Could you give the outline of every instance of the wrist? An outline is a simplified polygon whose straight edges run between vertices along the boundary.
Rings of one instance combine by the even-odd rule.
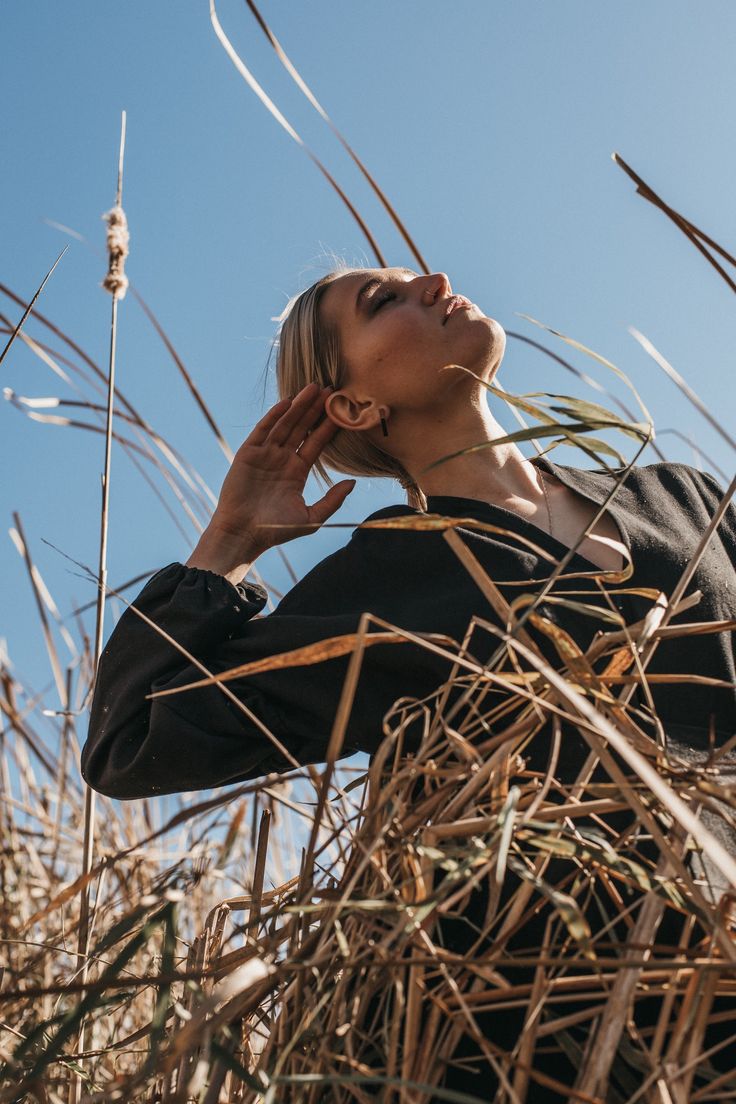
[[[187,561],[186,566],[208,570],[224,576],[234,585],[240,583],[263,550],[241,536],[237,536],[222,529],[215,524],[210,523],[203,532],[195,548]]]

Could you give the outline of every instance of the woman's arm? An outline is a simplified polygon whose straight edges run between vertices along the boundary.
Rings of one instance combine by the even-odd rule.
[[[316,425],[327,393],[311,385],[292,400],[276,403],[243,443],[224,482],[215,514],[187,565],[173,564],[155,575],[117,625],[103,653],[97,675],[87,742],[82,754],[83,775],[92,786],[111,796],[126,798],[207,787],[293,767],[288,744],[300,751],[300,761],[307,761],[323,737],[315,723],[308,692],[304,711],[289,709],[307,689],[302,668],[281,672],[281,678],[247,679],[236,690],[241,707],[215,686],[150,701],[149,693],[201,679],[203,673],[148,622],[156,625],[213,672],[295,648],[331,634],[321,617],[251,619],[262,610],[266,596],[262,588],[249,583],[237,585],[245,571],[265,548],[314,530],[339,508],[355,481],[343,480],[311,507],[304,503],[303,490],[310,468],[336,427],[326,419]],[[268,737],[275,726],[281,745]]]
[[[274,614],[254,618],[266,602],[263,588],[247,584],[236,589],[221,575],[174,563],[154,576],[118,623],[100,660],[87,741],[82,754],[82,773],[91,786],[109,796],[126,799],[217,786],[284,771],[300,764],[323,761],[347,666],[347,656],[316,665],[299,665],[260,672],[225,683],[236,702],[215,685],[150,699],[149,694],[184,686],[203,678],[202,672],[148,623],[152,620],[214,674],[356,630],[358,614],[313,614],[311,608],[334,608],[334,568],[328,563],[309,588],[309,613]],[[366,742],[380,737],[382,715],[400,691],[400,677],[388,645],[384,661],[379,655],[363,673],[343,755],[374,748]]]
[[[87,742],[82,757],[83,776],[95,788],[109,796],[126,799],[212,787],[286,771],[295,765],[324,762],[351,655],[263,670],[262,660],[357,631],[361,617],[355,603],[343,599],[352,592],[355,569],[367,570],[348,547],[321,561],[276,611],[264,617],[253,616],[264,606],[265,591],[249,583],[236,589],[222,575],[174,563],[154,576],[133,604],[148,620],[129,608],[120,619],[101,657]],[[407,695],[407,670],[411,670],[412,696],[430,695],[446,679],[450,665],[412,644],[381,643],[366,648],[339,759],[358,750],[371,754],[383,737],[382,719],[397,699]],[[176,689],[201,679],[203,674],[147,622],[155,622],[215,674],[256,661],[257,671],[225,683],[235,702],[216,684],[151,699],[148,694]],[[406,729],[403,742],[408,752],[413,735]]]
[[[257,730],[249,733],[246,716],[235,749],[231,747],[236,725],[224,713],[224,695],[219,691],[222,703],[215,701],[205,729],[198,728],[193,715],[189,721],[187,695],[176,701],[165,699],[174,711],[146,697],[179,679],[182,684],[202,677],[202,672],[149,623],[151,622],[207,666],[228,639],[240,638],[250,619],[263,608],[266,596],[262,588],[249,583],[237,588],[220,575],[175,563],[156,573],[118,622],[101,657],[96,680],[87,741],[82,752],[82,775],[92,787],[112,797],[131,798],[205,787],[227,781],[233,772],[232,751],[238,751],[238,777],[246,777],[249,765],[256,766],[269,751]]]

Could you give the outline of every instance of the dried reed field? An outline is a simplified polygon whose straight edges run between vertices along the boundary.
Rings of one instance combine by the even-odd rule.
[[[0,1101],[70,1104],[104,1101],[180,1104],[328,1104],[335,1102],[519,1104],[550,1099],[591,1104],[679,1104],[736,1099],[736,854],[736,734],[689,760],[663,744],[656,716],[657,693],[699,680],[656,663],[663,641],[733,632],[736,623],[702,621],[691,580],[729,510],[736,482],[712,465],[726,493],[672,592],[631,587],[632,570],[580,573],[570,555],[551,563],[538,589],[501,587],[462,540],[463,530],[483,531],[479,520],[427,514],[365,523],[377,532],[401,529],[443,540],[495,616],[470,618],[464,639],[426,634],[365,614],[356,633],[262,660],[260,669],[313,665],[342,657],[346,671],[325,764],[309,764],[214,794],[120,802],[91,794],[79,775],[79,761],[108,598],[126,605],[143,581],[106,579],[107,504],[102,502],[100,565],[73,567],[100,586],[98,601],[62,620],[17,514],[12,536],[28,572],[60,709],[39,697],[2,660],[2,774]],[[116,200],[108,225],[111,363],[99,366],[43,311],[43,286],[32,304],[1,283],[5,365],[22,342],[65,384],[54,406],[9,394],[16,407],[34,420],[97,433],[106,449],[105,488],[111,490],[110,447],[137,465],[168,512],[205,525],[215,498],[196,469],[125,396],[125,383],[113,377],[117,308],[127,289],[146,312],[225,456],[232,455],[199,389],[153,313],[123,272],[128,243],[122,212],[123,142]],[[509,334],[562,361],[576,378],[575,395],[517,396],[487,385],[514,410],[521,427],[508,438],[544,449],[571,443],[596,467],[616,472],[616,494],[646,448],[663,458],[650,415],[620,368],[577,341],[530,319],[538,335]],[[362,665],[370,648],[387,642],[426,650],[447,660],[452,674],[428,699],[416,700],[410,684],[384,719],[380,745],[366,772],[341,763]],[[734,292],[734,256],[669,206],[617,154],[614,161],[643,197],[688,238]],[[642,334],[640,343],[718,435],[736,449],[731,435]],[[594,400],[583,396],[588,377],[570,356],[627,384],[632,405],[622,404],[599,385]],[[590,619],[590,641],[575,641],[544,613],[551,602]],[[338,135],[385,205],[422,271],[429,270],[404,225],[343,137]],[[224,48],[252,90],[274,108],[226,37],[211,3],[213,25]],[[315,108],[333,126],[251,3],[263,32]],[[561,747],[571,741],[583,750],[583,767],[571,778],[560,769]],[[248,672],[202,670],[202,679],[223,686]],[[644,600],[646,615],[627,621],[619,598]],[[351,205],[379,265],[387,263],[369,227]],[[484,1093],[465,1087],[474,1070],[484,1071]],[[407,732],[422,734],[407,752]]]

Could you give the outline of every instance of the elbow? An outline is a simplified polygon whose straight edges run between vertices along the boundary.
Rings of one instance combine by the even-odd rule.
[[[80,767],[83,779],[93,790],[107,797],[122,800],[131,800],[154,796],[162,791],[156,784],[156,773],[151,767],[139,762],[140,738],[126,728],[98,722],[93,713],[86,742],[82,750]]]
[[[123,770],[115,769],[108,758],[87,750],[89,745],[85,745],[82,755],[81,774],[87,785],[95,791],[109,798],[120,800],[131,800],[154,796],[157,791],[149,785],[143,785],[141,780]]]
[[[139,787],[131,784],[129,779],[104,770],[98,770],[87,768],[82,768],[81,773],[84,780],[88,786],[96,792],[106,797],[121,800],[131,800],[153,795],[144,791]]]

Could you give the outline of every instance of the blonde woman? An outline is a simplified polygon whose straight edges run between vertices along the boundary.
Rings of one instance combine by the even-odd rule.
[[[280,399],[257,424],[236,453],[211,521],[186,564],[173,563],[153,576],[134,604],[211,670],[218,671],[355,630],[365,610],[412,631],[441,633],[460,642],[474,613],[497,624],[495,613],[439,532],[357,528],[348,543],[313,568],[267,616],[261,616],[267,594],[245,576],[267,548],[314,531],[343,505],[356,480],[342,478],[310,506],[303,497],[309,471],[396,479],[409,500],[374,512],[371,519],[426,512],[488,521],[506,534],[460,527],[462,539],[508,599],[542,584],[559,558],[578,545],[569,567],[588,604],[617,608],[628,624],[640,620],[652,606],[647,597],[610,593],[607,604],[593,576],[634,566],[628,589],[671,593],[723,494],[713,477],[682,464],[634,466],[609,506],[584,536],[613,484],[614,475],[525,458],[514,443],[462,451],[504,437],[482,382],[493,380],[505,352],[505,330],[470,300],[454,293],[446,274],[420,275],[406,268],[336,270],[292,301],[280,327],[277,371]],[[227,684],[248,710],[250,721],[216,686],[147,701],[150,692],[185,685],[201,673],[130,610],[120,619],[102,656],[83,762],[84,778],[103,793],[126,799],[233,783],[323,759],[348,659],[258,673]],[[717,682],[653,686],[654,704],[671,749],[693,760],[736,732],[736,673],[731,632],[663,640],[649,671],[709,676]],[[428,698],[449,678],[450,663],[417,645],[376,645],[366,651],[342,754],[376,751],[382,737],[382,720],[398,697]],[[701,591],[696,620],[736,620],[736,511],[731,507],[693,576],[691,589]],[[584,649],[602,624],[578,607],[547,603],[542,610]],[[561,782],[574,780],[589,750],[578,733],[565,731],[555,772]],[[511,1051],[520,1022],[508,1014],[488,1023],[496,1044]],[[543,732],[525,754],[529,769],[546,770],[550,750]],[[481,1062],[479,1081],[451,1070],[447,1084],[489,1090],[493,1078]],[[572,1086],[576,1069],[561,1059],[548,1075]],[[645,700],[638,705],[641,727],[658,727]],[[473,653],[488,659],[498,641],[489,634]],[[538,637],[549,662],[560,664],[548,638]],[[563,1100],[550,1089],[532,1099]],[[422,735],[406,732],[406,751]],[[571,588],[562,578],[554,593]]]

